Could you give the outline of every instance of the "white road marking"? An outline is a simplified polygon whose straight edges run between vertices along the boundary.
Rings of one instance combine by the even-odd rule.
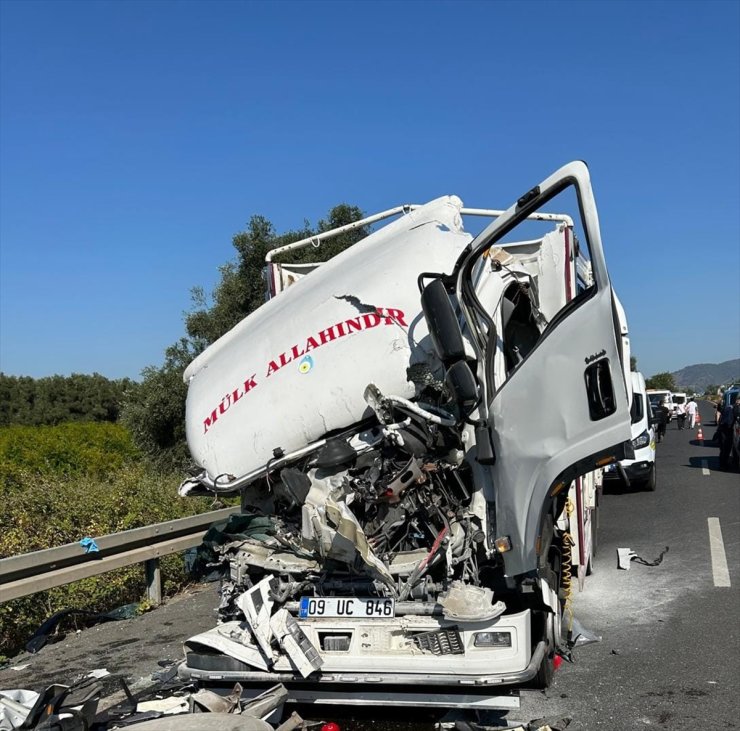
[[[702,473],[705,477],[710,475],[710,471],[708,467],[708,462],[707,460],[703,460],[701,461],[702,469]]]
[[[722,536],[719,518],[711,517],[706,520],[708,520],[709,539],[711,556],[713,580],[716,587],[730,587],[731,585],[728,566]]]

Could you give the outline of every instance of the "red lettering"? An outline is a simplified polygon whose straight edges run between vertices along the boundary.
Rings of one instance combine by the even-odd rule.
[[[207,433],[208,429],[216,422],[218,417],[218,412],[215,408],[210,415],[211,416],[205,418],[204,422],[204,434]]]
[[[404,327],[408,327],[408,324],[404,321],[405,315],[402,310],[398,309],[389,308],[388,311],[389,317],[393,319],[395,322]]]
[[[333,327],[337,332],[338,333],[338,337],[342,337],[345,336],[344,323],[340,322],[341,323],[336,323]]]
[[[245,394],[249,392],[252,388],[257,386],[255,379],[256,374],[254,374],[250,377],[244,381],[244,390]]]
[[[322,345],[328,343],[326,342],[333,341],[337,337],[334,331],[332,327],[325,330],[319,332],[318,335],[320,339]]]
[[[287,359],[285,353],[281,353],[279,358],[281,366],[281,367],[286,365],[293,360],[291,359],[293,358]]]
[[[362,331],[362,324],[359,317],[351,319],[344,321],[348,328],[348,333],[351,333],[353,331]]]
[[[366,314],[361,316],[365,324],[365,329],[369,329],[375,327],[379,325],[381,321],[380,315],[374,313]],[[371,320],[372,317],[375,320]]]
[[[243,394],[240,393],[239,388],[237,388],[232,392],[233,403],[235,403],[241,398]]]
[[[278,370],[279,370],[280,366],[277,365],[275,361],[270,361],[267,372],[266,377],[268,377]]]
[[[315,349],[319,347],[319,343],[312,337],[310,335],[307,339],[306,343],[305,352],[307,352],[313,349]]]
[[[295,345],[291,347],[291,353],[293,357],[293,359],[297,359],[301,357],[304,353],[305,351],[301,350],[299,351],[298,347],[299,346]]]

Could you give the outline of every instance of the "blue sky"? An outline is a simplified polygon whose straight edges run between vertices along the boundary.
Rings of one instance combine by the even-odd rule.
[[[162,362],[164,348],[183,334],[182,315],[190,306],[190,287],[215,285],[219,266],[234,256],[230,238],[256,213],[264,214],[282,231],[319,218],[338,202],[350,202],[370,213],[404,202],[422,202],[446,193],[457,193],[469,206],[504,207],[565,162],[583,158],[590,165],[610,272],[630,320],[633,350],[645,374],[740,356],[740,2],[410,2],[402,3],[86,2],[1,0],[0,17],[0,371],[36,376],[77,372],[136,377],[145,366]]]

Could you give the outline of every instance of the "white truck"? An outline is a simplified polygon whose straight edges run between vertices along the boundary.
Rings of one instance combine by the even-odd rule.
[[[529,682],[548,685],[574,576],[582,579],[589,566],[601,466],[631,456],[629,346],[624,312],[610,284],[588,170],[577,161],[558,170],[505,211],[465,208],[455,195],[393,209],[350,226],[397,218],[324,264],[300,268],[267,260],[272,298],[194,360],[188,368],[187,433],[190,450],[202,472],[182,483],[181,494],[241,493],[242,514],[215,550],[228,568],[218,626],[189,640],[181,676],[207,683],[287,683],[294,693],[328,702],[377,696],[383,704],[480,706],[496,687]],[[463,216],[493,219],[476,237],[464,231]],[[569,205],[575,216],[542,212],[552,200]],[[297,248],[344,231],[345,227],[283,249]]]

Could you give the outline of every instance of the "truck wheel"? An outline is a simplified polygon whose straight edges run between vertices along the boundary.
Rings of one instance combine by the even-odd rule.
[[[553,653],[548,652],[543,659],[534,678],[532,679],[531,684],[532,688],[539,690],[543,690],[549,688],[552,682],[554,671]]]
[[[657,482],[657,469],[654,463],[651,469],[650,475],[647,479],[644,484],[644,489],[647,491],[655,491]]]
[[[535,676],[526,685],[532,689],[543,690],[549,687],[552,682],[554,671],[554,667],[553,663],[555,642],[554,633],[554,618],[552,614],[548,612],[537,611],[532,613],[533,629],[539,625],[539,631],[535,635],[546,641],[548,648]]]

